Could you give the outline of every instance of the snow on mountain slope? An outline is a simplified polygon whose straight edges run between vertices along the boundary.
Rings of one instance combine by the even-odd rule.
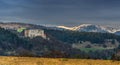
[[[104,27],[97,25],[88,24],[85,24],[81,25],[73,28],[78,31],[91,32],[108,32]]]
[[[69,27],[63,26],[58,26],[56,27],[61,28],[69,30],[74,30],[73,27]]]
[[[88,24],[83,24],[78,26],[73,27],[59,26],[57,26],[57,28],[62,29],[75,31],[86,32],[96,32],[109,33],[114,33],[120,30],[110,27],[106,27],[98,25]]]

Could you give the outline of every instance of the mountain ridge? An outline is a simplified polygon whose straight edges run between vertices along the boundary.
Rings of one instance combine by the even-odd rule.
[[[66,30],[76,31],[85,32],[95,32],[108,33],[115,33],[119,31],[120,31],[120,29],[118,29],[111,27],[106,27],[101,25],[87,24],[80,24],[82,25],[72,27],[62,26],[56,26],[56,28]]]

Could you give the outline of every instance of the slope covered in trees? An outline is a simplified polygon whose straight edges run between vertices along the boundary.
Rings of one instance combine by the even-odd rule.
[[[52,36],[48,36],[50,39],[49,40],[41,38],[42,37],[37,37],[30,39],[32,38],[21,38],[15,34],[10,31],[6,30],[2,28],[0,28],[0,55],[5,55],[9,56],[7,55],[14,56],[33,56],[48,57],[68,57],[69,54],[69,57],[75,56],[73,55],[81,52],[80,51],[76,49],[73,49],[69,44],[65,44],[62,42],[53,38]]]
[[[0,28],[0,55],[4,55],[17,56],[32,56],[49,57],[59,57],[76,58],[84,58],[101,59],[107,59],[111,57],[112,55],[113,53],[114,55],[114,50],[110,50],[98,51],[92,52],[92,51],[87,53],[83,51],[81,51],[77,49],[73,49],[71,46],[71,44],[67,44],[63,42],[71,43],[76,42],[79,40],[84,41],[88,40],[88,41],[90,40],[86,38],[91,38],[93,37],[86,37],[82,39],[82,36],[87,36],[87,34],[88,34],[90,35],[89,36],[93,36],[91,34],[94,34],[92,33],[90,34],[90,33],[85,33],[81,32],[83,33],[69,31],[65,31],[49,30],[45,30],[45,33],[47,33],[47,35],[50,39],[49,40],[41,38],[42,37],[37,37],[32,39],[28,38],[20,38],[15,34],[7,30]],[[117,39],[120,37],[110,34],[112,36],[108,37],[106,36],[105,40],[107,38],[112,38]],[[98,34],[99,36],[99,33],[94,33],[95,34],[97,35]],[[81,36],[81,39],[78,38]],[[92,42],[91,39],[90,41]],[[96,36],[95,38],[97,38]],[[102,38],[104,38],[103,36]]]
[[[29,45],[26,40],[23,39],[18,37],[17,35],[9,31],[2,28],[0,28],[0,55],[16,55],[16,50],[17,52],[18,48],[28,49],[29,47]]]
[[[120,42],[120,36],[114,35],[115,34],[106,33],[102,33],[88,32],[82,32],[70,31],[66,31],[62,30],[64,31],[54,30],[46,30],[47,33],[53,36],[57,39],[67,43],[77,43],[81,41],[90,41],[91,43],[95,43],[99,44],[104,43],[106,39],[112,39],[114,43],[114,40],[116,40]]]

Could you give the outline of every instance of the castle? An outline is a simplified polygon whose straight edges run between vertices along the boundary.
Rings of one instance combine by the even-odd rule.
[[[38,29],[26,29],[28,30],[24,30],[24,36],[27,37],[33,38],[39,36],[43,38],[46,38],[46,36],[44,32],[44,30]]]

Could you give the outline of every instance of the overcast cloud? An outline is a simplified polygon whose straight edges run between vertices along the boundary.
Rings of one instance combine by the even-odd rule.
[[[99,24],[120,24],[120,0],[0,0],[0,21],[7,22],[23,22],[28,23],[41,24],[45,24],[62,25],[66,25],[71,26],[80,24],[84,23]]]

